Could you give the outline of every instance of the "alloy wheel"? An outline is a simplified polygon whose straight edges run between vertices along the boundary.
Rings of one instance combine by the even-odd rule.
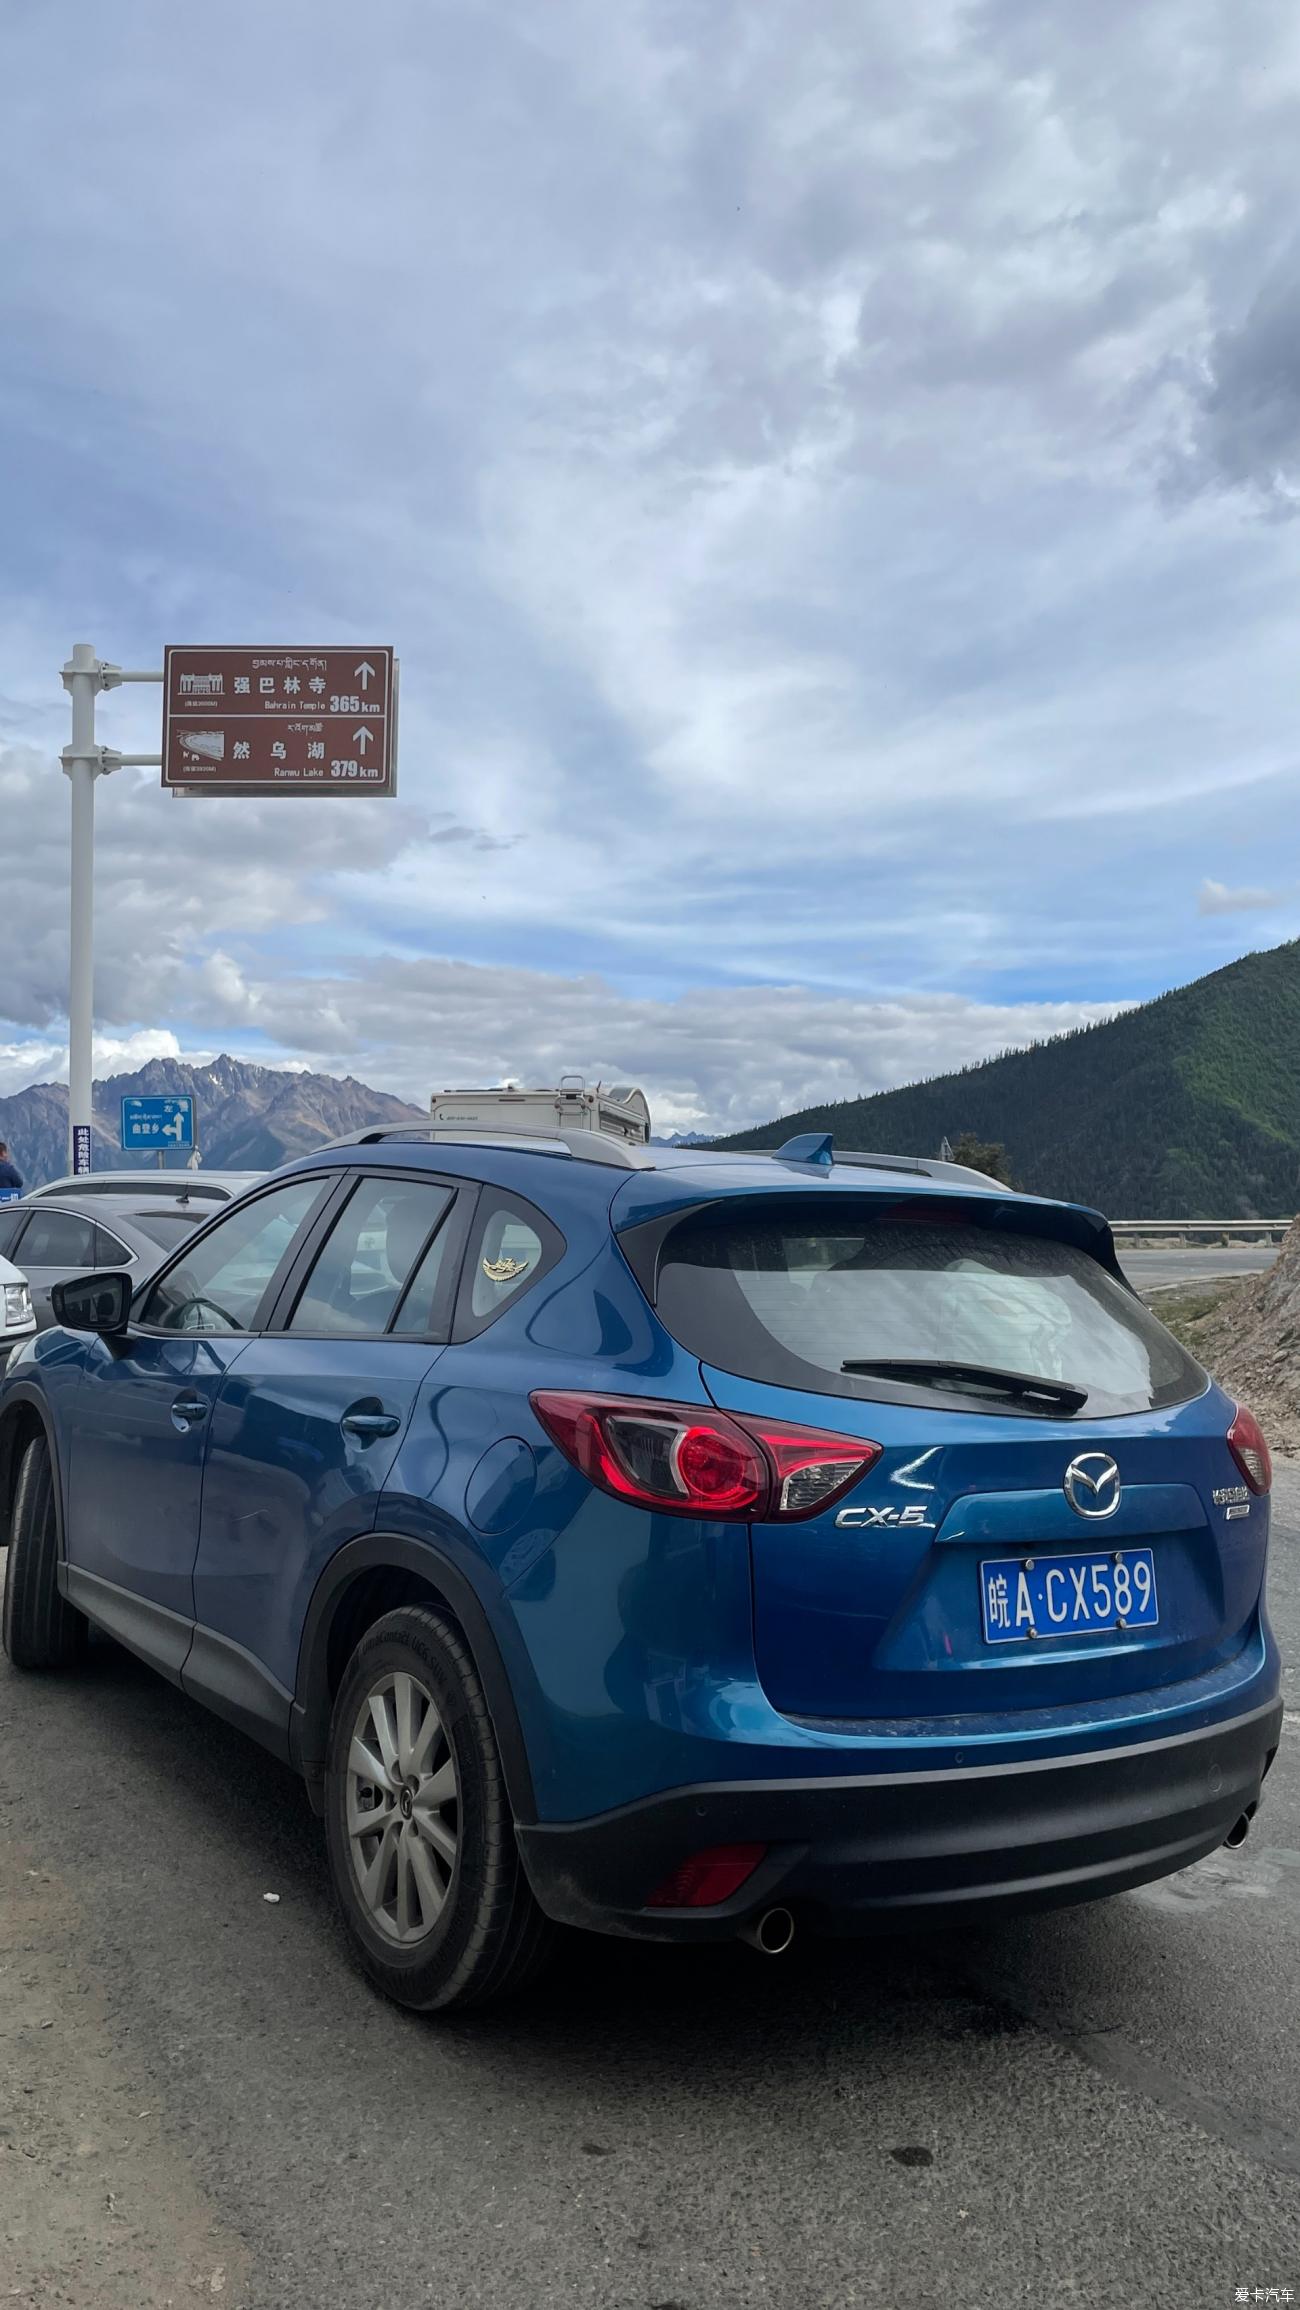
[[[380,1677],[362,1702],[352,1729],[346,1778],[346,1821],[351,1862],[360,1897],[375,1927],[391,1941],[409,1946],[432,1933],[446,1904],[455,1876],[459,1849],[460,1795],[456,1764],[443,1720],[429,1689],[410,1673],[391,1670]]]

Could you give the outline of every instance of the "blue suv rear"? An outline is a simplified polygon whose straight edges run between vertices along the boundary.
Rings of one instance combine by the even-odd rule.
[[[581,1143],[388,1134],[321,1151],[224,1208],[141,1293],[102,1273],[63,1288],[62,1325],[18,1352],[0,1389],[0,1523],[9,1535],[4,1644],[20,1668],[67,1666],[93,1627],[108,1632],[301,1771],[325,1825],[338,1903],[361,1963],[392,1996],[420,2010],[468,2004],[517,1987],[542,1964],[555,1923],[657,1939],[851,1932],[1092,1898],[1174,1871],[1245,1831],[1280,1736],[1279,1666],[1263,1603],[1270,1469],[1259,1428],[1214,1386],[1122,1282],[1109,1229],[1096,1213],[1010,1194],[951,1166],[834,1154],[814,1139],[767,1158]]]

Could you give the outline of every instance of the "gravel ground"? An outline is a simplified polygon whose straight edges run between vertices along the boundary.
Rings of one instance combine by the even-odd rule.
[[[21,1678],[0,1662],[0,2305],[151,2310],[217,2298],[245,2310],[822,2310],[1232,2304],[1234,2286],[1300,2286],[1300,1685],[1288,1674],[1289,1731],[1247,1846],[1113,1902],[954,1936],[796,1949],[775,1962],[738,1947],[680,1954],[577,1939],[533,2001],[482,2019],[427,2025],[383,2005],[354,1974],[333,1924],[318,1830],[292,1777],[125,1656],[106,1646],[74,1677]],[[1285,1651],[1300,1660],[1300,1465],[1279,1469],[1270,1592]]]

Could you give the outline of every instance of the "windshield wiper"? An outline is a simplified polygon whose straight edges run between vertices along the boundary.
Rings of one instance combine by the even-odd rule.
[[[869,1376],[925,1387],[948,1388],[957,1393],[1006,1398],[1068,1414],[1081,1410],[1089,1398],[1087,1389],[1068,1382],[947,1359],[883,1358],[845,1360],[840,1367],[845,1374]]]

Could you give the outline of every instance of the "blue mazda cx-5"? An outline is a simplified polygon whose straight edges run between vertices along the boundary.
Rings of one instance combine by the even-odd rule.
[[[323,1818],[339,1907],[363,1966],[403,2005],[447,2009],[516,1988],[540,1966],[557,1923],[656,1940],[745,1935],[774,1950],[792,1934],[940,1923],[1113,1893],[1177,1869],[1245,1833],[1280,1736],[1279,1664],[1264,1605],[1270,1459],[1255,1420],[1221,1393],[1122,1281],[1108,1225],[1092,1211],[1010,1193],[956,1166],[834,1152],[815,1136],[768,1156],[625,1147],[589,1132],[548,1141],[413,1130],[318,1150],[219,1211],[142,1290],[104,1271],[60,1286],[59,1326],[18,1349],[0,1389],[0,1538],[9,1541],[2,1634],[16,1668],[47,1671],[75,1662],[90,1627],[109,1634],[300,1771]]]

